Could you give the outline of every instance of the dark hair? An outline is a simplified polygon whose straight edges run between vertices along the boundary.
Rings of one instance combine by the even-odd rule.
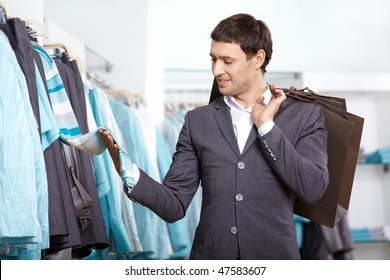
[[[248,59],[256,55],[259,50],[263,49],[265,53],[265,60],[261,68],[262,72],[265,73],[265,69],[269,62],[272,56],[272,42],[271,33],[267,25],[262,20],[257,20],[252,16],[248,14],[244,14],[240,13],[229,17],[221,21],[214,29],[211,34],[211,39],[219,42],[234,43],[239,44],[241,48],[247,56]]]

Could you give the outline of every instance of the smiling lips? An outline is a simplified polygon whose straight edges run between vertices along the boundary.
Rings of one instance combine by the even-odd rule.
[[[222,86],[226,84],[226,83],[230,81],[230,79],[217,79],[219,85]]]

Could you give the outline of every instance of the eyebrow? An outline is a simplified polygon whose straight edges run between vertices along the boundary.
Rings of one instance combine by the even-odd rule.
[[[217,58],[224,59],[231,59],[235,60],[237,59],[229,56],[221,56]],[[210,53],[210,56],[213,57],[217,57],[217,56]]]

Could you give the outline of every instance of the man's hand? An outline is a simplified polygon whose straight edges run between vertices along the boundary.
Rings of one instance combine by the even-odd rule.
[[[112,159],[115,166],[117,172],[120,174],[120,161],[119,156],[118,145],[114,143],[114,141],[112,137],[110,135],[108,131],[105,131],[101,129],[99,129],[99,132],[101,136],[107,147]]]
[[[263,104],[264,96],[261,96],[256,102],[252,110],[251,116],[253,121],[257,128],[258,128],[265,123],[269,121],[273,121],[275,115],[278,111],[282,102],[287,98],[284,92],[280,89],[278,89],[274,83],[271,87],[271,92],[273,92],[273,95],[268,105],[266,106]]]

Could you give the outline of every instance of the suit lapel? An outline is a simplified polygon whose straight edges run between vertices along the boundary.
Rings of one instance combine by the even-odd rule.
[[[244,154],[252,145],[258,138],[258,133],[257,129],[255,125],[253,125],[249,135],[246,143],[243,150],[242,155],[244,155]]]
[[[215,119],[217,123],[221,133],[235,154],[239,157],[241,156],[236,138],[233,129],[231,116],[229,107],[225,104],[223,98],[219,98],[215,105],[215,111],[214,113]]]

